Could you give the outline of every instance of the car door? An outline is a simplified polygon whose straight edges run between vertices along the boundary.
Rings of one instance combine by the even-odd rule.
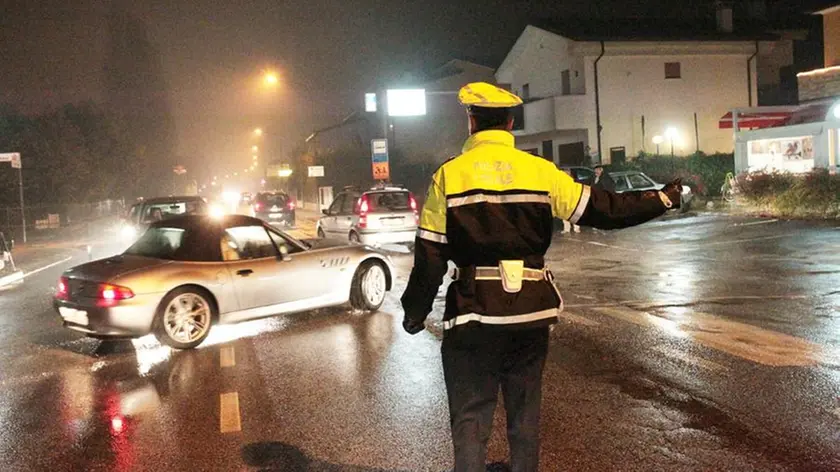
[[[224,230],[221,241],[223,259],[233,283],[241,311],[274,305],[282,302],[282,297],[278,288],[286,285],[282,279],[281,262],[280,255],[265,227],[258,225],[228,227]]]
[[[336,261],[328,260],[328,254],[323,251],[307,251],[278,230],[269,229],[269,235],[283,257],[280,265],[281,277],[285,285],[277,287],[280,303],[292,303],[323,298],[334,292],[335,286],[335,276],[339,275],[341,267]]]
[[[346,195],[343,193],[339,193],[336,197],[327,210],[327,214],[321,218],[321,227],[327,237],[338,237],[337,218]]]
[[[341,209],[336,221],[337,235],[342,238],[347,238],[354,224],[355,208],[356,202],[359,197],[357,194],[347,193],[342,202]]]

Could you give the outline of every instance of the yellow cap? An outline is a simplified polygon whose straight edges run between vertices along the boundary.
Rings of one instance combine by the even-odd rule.
[[[506,90],[488,83],[483,82],[469,83],[460,89],[458,97],[461,104],[468,106],[473,106],[493,108],[505,108],[517,106],[523,103],[522,99],[516,95]]]

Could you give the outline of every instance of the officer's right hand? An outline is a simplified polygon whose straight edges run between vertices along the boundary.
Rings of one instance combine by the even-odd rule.
[[[405,317],[402,324],[405,331],[409,334],[413,335],[418,333],[424,330],[425,326],[423,322],[419,322],[415,320],[410,319]]]
[[[677,178],[669,183],[663,187],[661,191],[666,195],[672,204],[671,209],[676,209],[680,207],[681,202],[682,188],[681,179]]]

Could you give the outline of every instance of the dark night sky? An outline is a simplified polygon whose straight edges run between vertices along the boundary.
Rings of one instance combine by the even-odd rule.
[[[150,41],[159,49],[177,127],[178,151],[194,163],[199,159],[213,163],[246,162],[247,131],[271,118],[272,135],[289,148],[316,127],[342,118],[377,77],[389,77],[406,68],[440,63],[454,57],[474,59],[496,67],[529,19],[578,16],[687,16],[703,10],[706,0],[670,2],[648,0],[595,2],[591,0],[541,1],[463,0],[459,1],[357,0],[246,0],[233,2],[222,0],[136,0],[125,3],[131,12],[147,24]],[[84,0],[0,0],[0,102],[8,102],[29,113],[88,99],[103,100],[103,63],[106,51],[108,1]],[[274,67],[280,72],[282,87],[272,98],[259,91],[255,81],[264,67]]]

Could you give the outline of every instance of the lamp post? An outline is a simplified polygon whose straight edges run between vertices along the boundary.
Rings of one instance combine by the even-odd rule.
[[[677,132],[676,128],[672,127],[670,127],[666,129],[665,136],[669,138],[671,150],[671,157],[674,157],[674,141],[676,137],[677,133]]]
[[[660,145],[664,140],[664,138],[660,135],[655,135],[652,139],[653,142],[656,146],[656,155],[658,156],[660,153]]]

